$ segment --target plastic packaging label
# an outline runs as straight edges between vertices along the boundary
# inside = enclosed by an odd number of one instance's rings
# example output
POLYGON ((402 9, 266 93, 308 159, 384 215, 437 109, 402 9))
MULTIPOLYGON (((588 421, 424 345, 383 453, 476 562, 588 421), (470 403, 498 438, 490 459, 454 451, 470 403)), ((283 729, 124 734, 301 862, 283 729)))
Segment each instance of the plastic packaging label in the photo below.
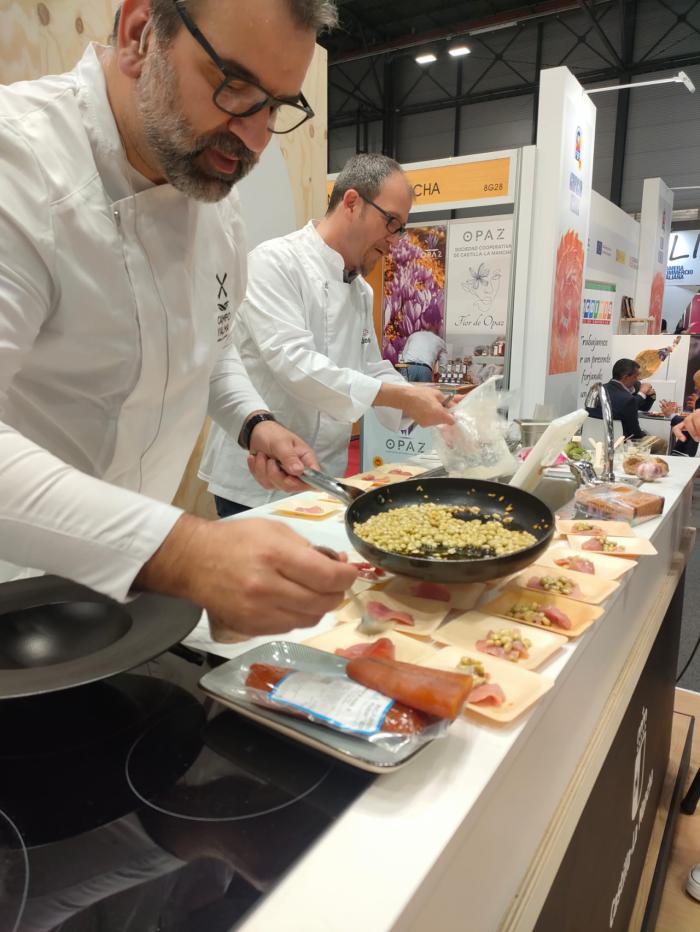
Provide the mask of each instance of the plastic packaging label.
POLYGON ((268 696, 272 702, 293 708, 347 731, 365 735, 373 735, 379 731, 385 716, 393 701, 377 692, 350 681, 346 677, 302 672, 292 672, 277 684, 268 696))

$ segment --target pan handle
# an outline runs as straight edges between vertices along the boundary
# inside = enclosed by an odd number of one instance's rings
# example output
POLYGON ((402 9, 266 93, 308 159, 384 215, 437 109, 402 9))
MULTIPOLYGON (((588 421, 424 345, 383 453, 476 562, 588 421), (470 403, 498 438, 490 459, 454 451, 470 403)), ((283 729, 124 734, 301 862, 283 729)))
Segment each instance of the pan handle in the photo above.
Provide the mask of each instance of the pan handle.
POLYGON ((297 477, 308 485, 317 490, 326 492, 338 498, 347 505, 351 505, 356 497, 363 493, 359 490, 339 482, 323 473, 307 467, 302 474, 297 477))

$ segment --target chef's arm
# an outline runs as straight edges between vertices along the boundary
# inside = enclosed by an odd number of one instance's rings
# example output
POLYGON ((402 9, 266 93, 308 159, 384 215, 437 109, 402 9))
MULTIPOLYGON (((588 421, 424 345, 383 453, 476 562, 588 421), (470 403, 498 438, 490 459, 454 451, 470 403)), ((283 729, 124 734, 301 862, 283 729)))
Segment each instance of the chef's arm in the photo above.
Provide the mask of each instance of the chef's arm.
MULTIPOLYGON (((415 420, 414 411, 424 417, 428 408, 426 395, 419 404, 407 383, 376 401, 385 384, 382 379, 399 377, 393 373, 379 378, 353 368, 337 366, 315 348, 314 337, 305 322, 303 282, 294 280, 293 273, 278 260, 274 262, 263 246, 250 255, 248 293, 239 310, 242 318, 263 359, 285 391, 299 402, 343 422, 350 423, 358 419, 373 405, 398 407, 415 420), (412 410, 403 408, 403 402, 407 402, 412 410), (393 402, 387 405, 387 397, 393 402)), ((433 399, 432 423, 451 423, 451 416, 442 411, 437 399, 433 399)))
POLYGON ((349 367, 337 366, 323 353, 317 351, 313 334, 306 323, 304 290, 309 284, 296 278, 298 274, 292 261, 269 250, 263 244, 249 255, 248 291, 239 311, 242 323, 255 344, 261 358, 287 393, 298 402, 345 423, 357 421, 372 404, 380 387, 379 379, 349 367))
MULTIPOLYGON (((367 346, 366 370, 381 379, 381 386, 373 402, 378 418, 386 428, 396 430, 415 422, 422 426, 431 426, 442 423, 453 423, 453 418, 444 408, 445 397, 442 393, 428 385, 413 384, 406 381, 387 360, 381 358, 376 338, 372 332, 371 343, 367 346)), ((371 318, 368 323, 372 326, 371 318)))

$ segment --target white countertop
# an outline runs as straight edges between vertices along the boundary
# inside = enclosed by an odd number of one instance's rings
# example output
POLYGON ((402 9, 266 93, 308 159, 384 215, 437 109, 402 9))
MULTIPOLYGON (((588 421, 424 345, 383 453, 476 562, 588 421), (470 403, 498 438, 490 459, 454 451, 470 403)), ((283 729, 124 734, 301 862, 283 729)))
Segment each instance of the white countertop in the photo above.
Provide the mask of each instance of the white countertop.
MULTIPOLYGON (((275 927, 291 932, 347 932, 398 929, 463 930, 464 914, 455 903, 469 904, 469 929, 485 932, 501 927, 558 806, 602 718, 608 716, 621 671, 640 647, 649 606, 662 588, 687 518, 696 460, 671 457, 669 477, 644 487, 666 496, 664 515, 637 527, 638 535, 652 539, 659 552, 656 557, 643 557, 606 604, 606 614, 580 638, 568 642, 552 660, 537 671, 557 679, 552 690, 513 724, 504 726, 481 724, 475 717, 455 722, 445 739, 434 742, 404 769, 379 777, 261 902, 241 928, 249 932, 266 932, 275 927)), ((342 521, 335 517, 320 522, 275 516, 313 542, 341 549, 349 547, 342 521)), ((214 645, 203 622, 184 643, 231 658, 267 638, 231 645, 214 645)), ((302 641, 336 623, 332 612, 316 628, 293 631, 286 638, 302 641)), ((536 897, 511 928, 528 928, 529 917, 540 912, 536 897)), ((280 506, 278 502, 254 510, 258 518, 280 506)), ((575 803, 582 810, 586 797, 575 803)))

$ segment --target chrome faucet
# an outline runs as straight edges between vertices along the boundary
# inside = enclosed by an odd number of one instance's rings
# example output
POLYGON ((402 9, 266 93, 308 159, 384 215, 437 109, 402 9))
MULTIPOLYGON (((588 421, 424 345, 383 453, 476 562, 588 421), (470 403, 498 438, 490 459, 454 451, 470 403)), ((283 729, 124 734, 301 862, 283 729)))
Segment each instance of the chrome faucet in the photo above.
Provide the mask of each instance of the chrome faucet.
POLYGON ((614 465, 614 446, 615 442, 613 416, 608 393, 602 382, 594 382, 589 389, 584 404, 585 408, 594 408, 599 401, 604 425, 604 438, 606 467, 601 477, 606 482, 615 482, 614 465))

